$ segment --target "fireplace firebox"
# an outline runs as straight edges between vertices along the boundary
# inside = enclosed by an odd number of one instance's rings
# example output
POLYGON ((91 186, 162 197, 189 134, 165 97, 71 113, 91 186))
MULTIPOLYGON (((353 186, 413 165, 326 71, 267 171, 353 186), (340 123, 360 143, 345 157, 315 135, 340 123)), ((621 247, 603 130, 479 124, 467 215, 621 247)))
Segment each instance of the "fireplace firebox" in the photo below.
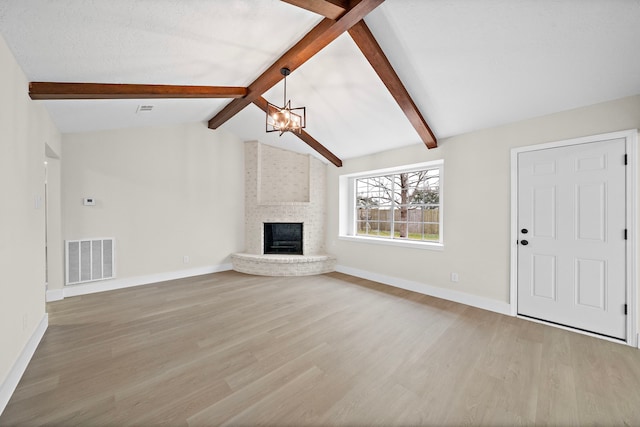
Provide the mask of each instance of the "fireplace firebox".
POLYGON ((303 235, 302 231, 303 227, 303 223, 264 223, 264 254, 292 254, 303 255, 303 235))

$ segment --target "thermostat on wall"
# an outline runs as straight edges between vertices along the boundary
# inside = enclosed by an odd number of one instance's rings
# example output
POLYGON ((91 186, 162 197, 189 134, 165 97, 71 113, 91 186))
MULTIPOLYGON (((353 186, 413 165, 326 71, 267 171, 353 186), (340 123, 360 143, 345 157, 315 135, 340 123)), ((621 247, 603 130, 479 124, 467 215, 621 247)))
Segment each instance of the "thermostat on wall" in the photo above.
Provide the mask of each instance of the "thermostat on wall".
POLYGON ((95 199, 93 198, 83 198, 83 205, 86 206, 95 206, 95 199))

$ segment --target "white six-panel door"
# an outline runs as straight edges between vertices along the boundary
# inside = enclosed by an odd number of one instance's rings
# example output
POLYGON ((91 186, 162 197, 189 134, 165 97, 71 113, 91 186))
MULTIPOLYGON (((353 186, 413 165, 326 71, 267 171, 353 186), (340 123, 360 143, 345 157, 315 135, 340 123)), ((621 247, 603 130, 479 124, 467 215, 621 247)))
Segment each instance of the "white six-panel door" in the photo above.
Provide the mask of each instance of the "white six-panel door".
POLYGON ((625 138, 518 153, 518 197, 517 306, 518 314, 616 338, 626 339, 626 247, 625 240, 626 218, 625 138))

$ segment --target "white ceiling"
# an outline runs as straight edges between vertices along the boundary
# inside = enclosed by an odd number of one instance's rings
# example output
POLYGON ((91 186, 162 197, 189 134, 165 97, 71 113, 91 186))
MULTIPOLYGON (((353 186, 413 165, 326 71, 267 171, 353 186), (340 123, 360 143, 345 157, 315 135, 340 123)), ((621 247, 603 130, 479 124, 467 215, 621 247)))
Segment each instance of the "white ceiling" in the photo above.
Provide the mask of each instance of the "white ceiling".
MULTIPOLYGON (((387 0, 365 19, 436 136, 440 138, 640 93, 640 0, 387 0)), ((279 0, 0 0, 0 31, 30 81, 39 81, 247 86, 322 18, 279 0)), ((346 33, 294 72, 287 80, 292 106, 307 106, 307 132, 339 157, 345 159, 422 142, 351 39, 346 33)), ((201 121, 206 121, 227 104, 228 100, 148 100, 43 101, 62 132, 76 132, 201 121), (151 113, 135 113, 140 104, 155 106, 151 113)), ((264 134, 264 113, 252 104, 221 127, 247 140, 257 140, 302 152, 314 152, 293 135, 264 134)), ((275 104, 282 104, 282 83, 266 93, 264 97, 275 104)))

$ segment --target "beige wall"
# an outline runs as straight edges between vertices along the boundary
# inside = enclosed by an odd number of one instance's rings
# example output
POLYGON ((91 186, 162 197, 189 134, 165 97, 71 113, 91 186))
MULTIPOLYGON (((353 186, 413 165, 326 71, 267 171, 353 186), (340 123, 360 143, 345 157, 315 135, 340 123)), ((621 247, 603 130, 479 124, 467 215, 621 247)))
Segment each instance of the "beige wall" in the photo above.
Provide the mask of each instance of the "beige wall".
POLYGON ((244 144, 234 136, 223 130, 211 131, 202 122, 177 126, 63 135, 62 201, 63 223, 63 238, 69 240, 91 238, 112 237, 116 239, 116 272, 119 279, 219 265, 230 262, 229 255, 242 249, 244 245, 243 221, 244 197, 244 144), (96 206, 82 206, 83 197, 94 197, 96 206), (189 264, 183 264, 183 256, 190 256, 189 264))
POLYGON ((62 238, 61 195, 61 167, 62 165, 60 156, 61 148, 59 147, 55 150, 49 145, 46 155, 47 166, 46 169, 47 193, 47 267, 48 271, 47 278, 47 289, 62 289, 64 278, 64 247, 62 238))
POLYGON ((44 179, 45 144, 59 149, 60 135, 43 107, 28 98, 28 81, 0 35, 0 69, 2 73, 0 80, 0 273, 0 385, 4 381, 37 326, 45 314, 45 268, 44 245, 45 238, 44 179), (36 199, 39 205, 36 210, 36 199))
POLYGON ((342 168, 328 168, 328 223, 327 250, 338 257, 339 265, 368 272, 458 291, 507 303, 509 302, 510 236, 510 148, 640 127, 640 96, 636 96, 449 138, 439 142, 439 149, 428 150, 421 144, 365 157, 346 160, 342 168), (368 244, 338 239, 338 179, 340 175, 375 169, 411 164, 436 159, 444 159, 444 251, 434 251, 368 244), (457 284, 450 281, 450 272, 458 272, 460 280, 457 284))

